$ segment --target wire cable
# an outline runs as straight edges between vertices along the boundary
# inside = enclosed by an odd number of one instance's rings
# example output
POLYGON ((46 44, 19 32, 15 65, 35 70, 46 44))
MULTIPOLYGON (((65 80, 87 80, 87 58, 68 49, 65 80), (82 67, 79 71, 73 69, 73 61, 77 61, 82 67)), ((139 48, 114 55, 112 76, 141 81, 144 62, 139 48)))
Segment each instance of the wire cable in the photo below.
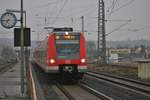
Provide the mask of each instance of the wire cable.
POLYGON ((130 0, 130 1, 123 5, 118 8, 114 9, 109 15, 111 15, 116 12, 125 7, 133 3, 135 0, 130 0))
POLYGON ((107 10, 109 12, 110 11, 110 13, 108 15, 109 18, 113 12, 116 5, 118 1, 119 0, 113 0, 111 7, 107 10), (110 9, 111 9, 112 10, 110 10, 110 9))
POLYGON ((110 32, 105 35, 107 36, 112 33, 119 30, 120 28, 125 26, 130 22, 132 21, 130 20, 127 21, 127 22, 121 25, 110 32))
POLYGON ((45 4, 40 5, 35 7, 29 8, 29 11, 31 9, 32 10, 36 9, 35 10, 43 8, 41 7, 46 7, 52 4, 56 4, 58 2, 54 1, 56 2, 49 2, 45 4))
POLYGON ((63 5, 56 16, 56 18, 53 20, 52 25, 56 23, 57 19, 58 16, 59 17, 65 6, 68 0, 65 0, 64 4, 63 5))

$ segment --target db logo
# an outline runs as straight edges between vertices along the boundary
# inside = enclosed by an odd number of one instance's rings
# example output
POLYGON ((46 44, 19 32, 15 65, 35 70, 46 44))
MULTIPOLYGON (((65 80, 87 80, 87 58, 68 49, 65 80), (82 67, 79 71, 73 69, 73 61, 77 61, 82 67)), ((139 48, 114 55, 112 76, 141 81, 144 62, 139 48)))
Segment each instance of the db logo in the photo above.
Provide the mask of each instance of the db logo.
POLYGON ((65 60, 65 64, 70 64, 72 62, 69 60, 65 60))

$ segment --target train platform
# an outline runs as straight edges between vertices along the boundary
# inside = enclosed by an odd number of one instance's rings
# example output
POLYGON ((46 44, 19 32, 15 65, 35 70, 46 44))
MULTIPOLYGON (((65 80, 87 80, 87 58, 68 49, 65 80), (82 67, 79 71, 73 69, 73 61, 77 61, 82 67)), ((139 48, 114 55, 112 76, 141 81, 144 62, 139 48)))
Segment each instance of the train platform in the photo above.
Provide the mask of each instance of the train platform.
POLYGON ((12 64, 12 67, 10 68, 6 71, 1 73, 0 76, 0 100, 28 100, 26 93, 27 93, 26 90, 25 88, 25 92, 23 96, 22 97, 21 91, 21 87, 20 83, 21 85, 20 79, 21 81, 20 77, 21 73, 20 75, 20 63, 16 63, 18 64, 12 64))

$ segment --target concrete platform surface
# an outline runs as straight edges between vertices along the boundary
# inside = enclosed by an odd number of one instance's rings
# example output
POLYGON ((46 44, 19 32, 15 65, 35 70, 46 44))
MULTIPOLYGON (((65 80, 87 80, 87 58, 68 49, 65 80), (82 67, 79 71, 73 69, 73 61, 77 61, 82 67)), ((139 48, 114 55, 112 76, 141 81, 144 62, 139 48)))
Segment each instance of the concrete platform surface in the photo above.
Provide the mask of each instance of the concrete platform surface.
MULTIPOLYGON (((26 95, 25 93, 24 96, 22 96, 20 86, 21 82, 19 81, 21 80, 20 77, 20 63, 15 64, 17 65, 12 65, 15 67, 13 67, 6 72, 2 74, 0 74, 0 100, 28 100, 27 96, 26 95)), ((26 94, 26 90, 25 88, 25 92, 26 94)))

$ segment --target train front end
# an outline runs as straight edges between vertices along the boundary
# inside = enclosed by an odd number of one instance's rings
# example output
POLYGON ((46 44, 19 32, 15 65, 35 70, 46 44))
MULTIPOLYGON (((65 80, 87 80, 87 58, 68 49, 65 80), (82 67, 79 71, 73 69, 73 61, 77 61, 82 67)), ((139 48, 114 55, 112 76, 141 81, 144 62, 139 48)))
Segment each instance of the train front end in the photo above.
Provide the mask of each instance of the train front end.
POLYGON ((49 61, 48 64, 49 68, 53 70, 50 70, 53 72, 66 74, 67 75, 78 76, 78 78, 82 78, 83 74, 86 72, 87 72, 86 55, 86 44, 84 34, 79 32, 71 32, 64 31, 60 32, 53 32, 52 38, 49 38, 48 49, 48 55, 47 60, 49 61))

